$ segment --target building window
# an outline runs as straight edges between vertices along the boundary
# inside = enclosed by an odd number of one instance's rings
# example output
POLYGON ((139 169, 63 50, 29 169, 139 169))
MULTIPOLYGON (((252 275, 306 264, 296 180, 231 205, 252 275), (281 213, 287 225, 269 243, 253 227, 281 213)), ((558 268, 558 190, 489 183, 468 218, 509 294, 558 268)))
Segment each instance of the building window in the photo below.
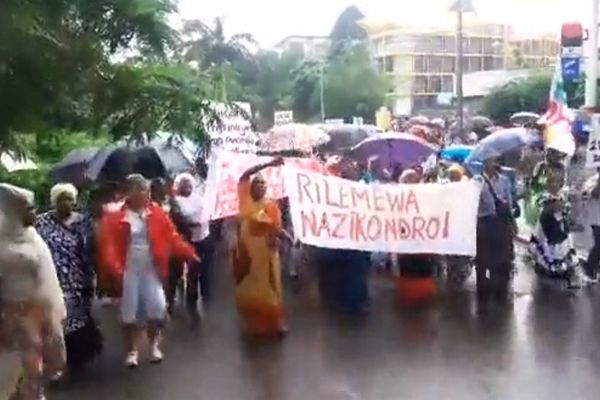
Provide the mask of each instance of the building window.
POLYGON ((443 51, 449 53, 455 53, 457 52, 456 43, 456 38, 453 36, 445 36, 443 42, 444 40, 444 44, 443 51))
POLYGON ((394 72, 394 57, 392 56, 386 56, 384 59, 384 65, 385 71, 386 73, 390 73, 394 72))
POLYGON ((418 94, 422 93, 426 93, 427 89, 427 77, 425 76, 416 76, 414 80, 414 92, 418 94))
POLYGON ((422 95, 418 96, 414 96, 413 99, 413 108, 415 109, 419 109, 434 108, 436 105, 437 96, 433 95, 422 95))
POLYGON ((487 71, 489 70, 493 70, 495 66, 494 63, 494 57, 490 56, 485 56, 483 59, 483 70, 487 71))
POLYGON ((427 72, 425 64, 425 57, 421 55, 419 55, 414 57, 414 72, 417 73, 423 73, 427 72))
POLYGON ((505 68, 504 63, 504 58, 500 57, 495 57, 494 60, 494 69, 497 70, 503 69, 505 68))
POLYGON ((442 72, 447 73, 455 73, 456 59, 454 56, 445 56, 444 58, 443 56, 442 72))
POLYGON ((439 52, 443 52, 444 48, 444 38, 441 36, 435 36, 431 38, 431 51, 434 52, 438 53, 439 52))
POLYGON ((444 75, 442 78, 442 92, 445 93, 453 93, 454 91, 454 79, 453 75, 444 75))
POLYGON ((478 38, 469 38, 467 52, 473 54, 481 54, 483 51, 483 43, 482 39, 478 38))
POLYGON ((383 58, 380 57, 375 60, 376 64, 376 68, 379 73, 383 73, 384 71, 384 63, 383 58))
POLYGON ((441 73, 442 71, 442 67, 443 57, 441 56, 429 56, 428 59, 428 67, 427 72, 432 73, 441 73))
POLYGON ((428 80, 428 85, 427 92, 430 93, 438 93, 442 92, 442 81, 441 76, 430 76, 428 80))
POLYGON ((481 57, 468 57, 466 60, 466 71, 469 72, 477 72, 482 70, 482 62, 481 57))

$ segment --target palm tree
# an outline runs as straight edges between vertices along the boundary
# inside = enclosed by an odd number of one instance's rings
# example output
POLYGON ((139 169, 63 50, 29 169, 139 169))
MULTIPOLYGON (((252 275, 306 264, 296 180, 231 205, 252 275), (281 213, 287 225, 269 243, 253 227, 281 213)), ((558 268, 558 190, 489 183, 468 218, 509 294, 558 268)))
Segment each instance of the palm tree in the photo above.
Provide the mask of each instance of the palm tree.
POLYGON ((218 78, 223 88, 223 100, 226 101, 226 77, 233 69, 254 64, 254 58, 248 47, 256 43, 252 35, 245 33, 234 34, 228 38, 225 33, 222 18, 216 18, 211 27, 199 20, 191 20, 184 22, 183 35, 184 39, 182 52, 184 60, 197 63, 202 70, 212 71, 218 78))

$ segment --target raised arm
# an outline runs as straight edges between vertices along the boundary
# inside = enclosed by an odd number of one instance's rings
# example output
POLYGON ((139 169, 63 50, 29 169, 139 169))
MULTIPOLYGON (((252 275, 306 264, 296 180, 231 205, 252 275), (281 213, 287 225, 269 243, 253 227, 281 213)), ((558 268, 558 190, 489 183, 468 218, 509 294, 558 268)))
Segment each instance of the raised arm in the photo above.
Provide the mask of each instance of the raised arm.
POLYGON ((259 172, 264 169, 271 167, 281 166, 284 162, 282 157, 278 157, 267 163, 260 164, 252 167, 245 171, 241 176, 239 180, 241 182, 245 182, 249 180, 251 176, 259 172))

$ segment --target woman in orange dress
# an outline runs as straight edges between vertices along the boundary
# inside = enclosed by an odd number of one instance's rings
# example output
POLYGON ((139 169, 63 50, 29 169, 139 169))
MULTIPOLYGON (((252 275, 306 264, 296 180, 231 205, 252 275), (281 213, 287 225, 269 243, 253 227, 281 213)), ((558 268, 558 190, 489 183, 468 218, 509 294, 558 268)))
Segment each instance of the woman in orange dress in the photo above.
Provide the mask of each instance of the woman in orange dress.
POLYGON ((281 166, 284 162, 280 157, 269 163, 256 166, 246 171, 239 180, 239 216, 240 222, 237 247, 234 252, 233 267, 236 284, 235 297, 244 332, 250 335, 271 336, 281 335, 287 331, 284 322, 283 302, 278 244, 280 238, 292 240, 290 235, 282 229, 281 212, 275 202, 265 199, 266 189, 266 182, 260 175, 252 176, 265 168, 281 166))

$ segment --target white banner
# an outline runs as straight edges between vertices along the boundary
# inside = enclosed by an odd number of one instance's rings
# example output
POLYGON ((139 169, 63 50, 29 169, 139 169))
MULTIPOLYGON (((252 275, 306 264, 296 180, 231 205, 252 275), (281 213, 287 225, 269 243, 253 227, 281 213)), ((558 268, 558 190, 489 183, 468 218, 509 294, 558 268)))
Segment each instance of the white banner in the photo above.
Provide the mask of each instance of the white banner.
POLYGON ((586 168, 596 168, 600 167, 600 116, 596 115, 592 116, 591 130, 589 136, 586 154, 586 168))
POLYGON ((288 195, 295 236, 305 244, 327 248, 413 254, 475 255, 477 215, 481 185, 474 181, 445 184, 422 184, 412 185, 390 184, 369 184, 347 180, 286 166, 284 170, 285 189, 288 195))
POLYGON ((250 104, 241 102, 233 102, 238 109, 232 108, 225 104, 221 103, 213 103, 212 105, 218 114, 221 120, 219 125, 208 126, 208 133, 211 143, 211 148, 214 152, 223 150, 241 153, 249 153, 254 154, 258 151, 259 138, 256 132, 253 132, 251 123, 248 118, 251 114, 250 104))
MULTIPOLYGON (((244 172, 254 166, 266 163, 274 157, 235 153, 222 151, 211 154, 203 204, 203 220, 212 220, 234 216, 239 212, 239 201, 237 188, 239 179, 244 172)), ((278 199, 285 197, 282 168, 268 168, 261 172, 267 183, 267 198, 278 199)), ((286 158, 285 162, 301 170, 322 171, 324 167, 318 160, 311 158, 286 158)))

